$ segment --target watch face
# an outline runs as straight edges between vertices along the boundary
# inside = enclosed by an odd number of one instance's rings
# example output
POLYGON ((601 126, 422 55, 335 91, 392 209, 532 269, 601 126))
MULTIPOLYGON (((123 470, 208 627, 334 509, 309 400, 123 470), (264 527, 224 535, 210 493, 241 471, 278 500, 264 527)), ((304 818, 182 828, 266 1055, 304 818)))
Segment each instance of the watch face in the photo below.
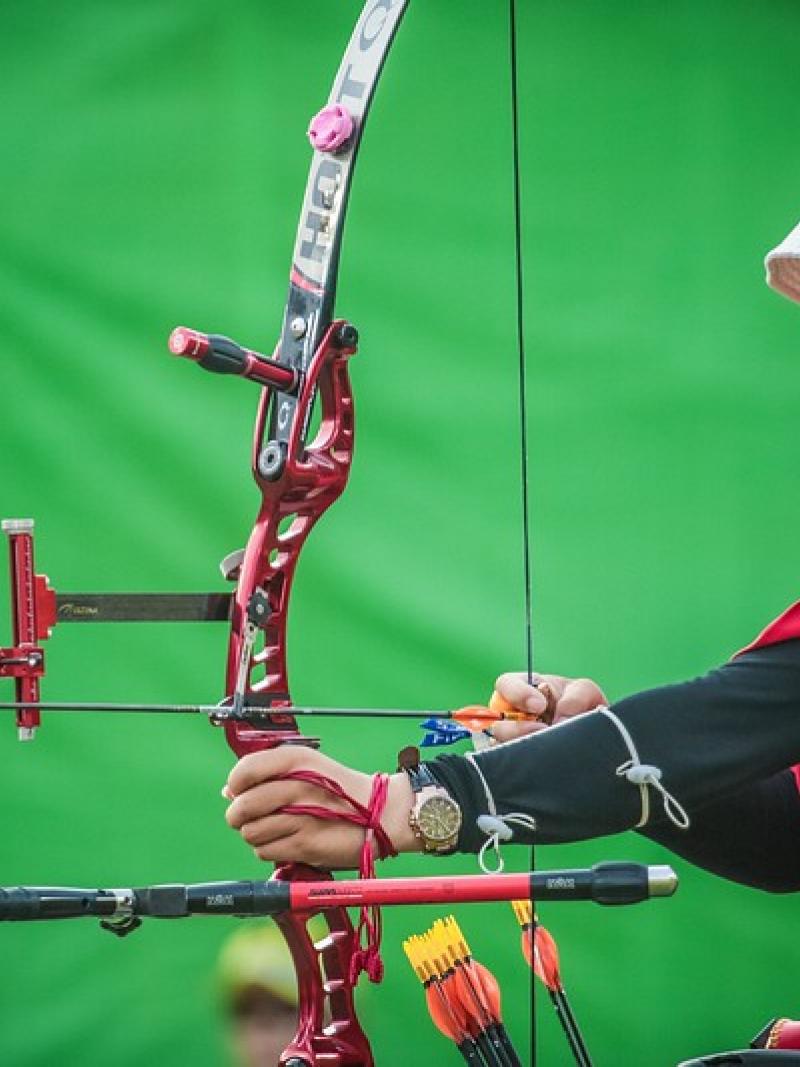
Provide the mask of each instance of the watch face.
POLYGON ((457 833, 461 824, 461 812, 459 807, 451 798, 443 796, 435 796, 425 800, 419 808, 417 820, 421 832, 428 841, 446 841, 453 838, 457 833))

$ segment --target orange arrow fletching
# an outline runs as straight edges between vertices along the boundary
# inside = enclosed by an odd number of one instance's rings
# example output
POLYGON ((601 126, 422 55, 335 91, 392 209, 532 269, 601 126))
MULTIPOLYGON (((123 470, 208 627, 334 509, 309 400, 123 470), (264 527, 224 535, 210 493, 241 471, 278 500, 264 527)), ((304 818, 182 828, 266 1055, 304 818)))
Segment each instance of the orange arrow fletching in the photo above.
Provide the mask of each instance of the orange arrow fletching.
POLYGON ((495 690, 492 694, 489 703, 490 710, 495 711, 502 715, 508 713, 517 711, 510 702, 495 690))
POLYGON ((529 967, 535 968, 532 951, 532 946, 531 929, 524 929, 521 934, 521 946, 524 957, 529 967))
POLYGON ((415 936, 403 941, 403 948, 412 967, 425 988, 426 1002, 431 1019, 436 1027, 444 1036, 459 1045, 469 1033, 461 1006, 454 1002, 444 987, 438 965, 432 955, 428 936, 415 936))
POLYGON ((528 714, 509 707, 508 711, 497 710, 481 705, 469 705, 451 712, 449 717, 465 728, 475 732, 486 730, 496 723, 503 720, 526 721, 536 718, 528 714))
POLYGON ((433 929, 444 946, 448 959, 453 965, 453 980, 457 985, 461 999, 478 1011, 485 1025, 501 1019, 501 1006, 499 985, 490 971, 472 957, 470 948, 455 918, 451 916, 444 920, 436 920, 433 929))
POLYGON ((503 697, 495 691, 489 701, 490 710, 501 712, 503 718, 521 720, 535 720, 549 725, 554 722, 557 710, 557 696, 549 684, 540 680, 535 687, 545 700, 546 704, 544 711, 538 714, 532 714, 519 711, 503 697))
POLYGON ((479 732, 486 729, 499 720, 499 716, 491 711, 487 707, 479 705, 470 705, 452 711, 450 717, 465 728, 473 732, 479 732))
MULTIPOLYGON (((535 932, 534 972, 547 987, 550 991, 557 992, 562 988, 560 973, 558 949, 555 941, 547 929, 540 925, 536 925, 535 932)), ((527 932, 530 937, 530 929, 527 932)))
POLYGON ((530 901, 511 901, 512 907, 522 931, 522 950, 528 965, 532 967, 537 977, 554 993, 562 989, 558 949, 555 941, 550 932, 536 921, 530 901), (535 948, 532 952, 532 942, 535 935, 535 948))
POLYGON ((469 962, 465 964, 465 968, 472 979, 473 983, 478 989, 484 1006, 490 1013, 493 1019, 499 1020, 501 1016, 501 997, 499 985, 494 975, 485 966, 474 959, 470 958, 469 962))
POLYGON ((458 1044, 465 1038, 466 1032, 462 1025, 457 1021, 446 996, 438 985, 435 983, 428 986, 425 991, 426 1001, 430 1017, 437 1029, 446 1037, 458 1044))
POLYGON ((518 709, 496 691, 494 691, 489 702, 489 711, 497 715, 499 719, 514 721, 536 721, 538 716, 522 710, 518 709))

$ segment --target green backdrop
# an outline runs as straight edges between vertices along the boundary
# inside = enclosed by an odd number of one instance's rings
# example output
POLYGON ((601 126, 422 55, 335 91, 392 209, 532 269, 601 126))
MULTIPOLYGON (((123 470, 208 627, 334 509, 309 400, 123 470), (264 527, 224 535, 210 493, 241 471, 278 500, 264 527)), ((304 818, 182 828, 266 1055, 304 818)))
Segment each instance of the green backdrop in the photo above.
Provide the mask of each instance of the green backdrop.
MULTIPOLYGON (((519 24, 535 619, 539 668, 595 676, 613 697, 717 665, 798 594, 796 423, 800 311, 764 288, 760 261, 800 214, 800 143, 795 136, 800 10, 788 0, 674 0, 670 3, 527 0, 519 24)), ((189 590, 217 586, 216 561, 243 542, 257 506, 247 462, 255 392, 248 384, 201 374, 166 353, 167 332, 178 322, 227 333, 268 351, 277 333, 309 153, 303 130, 325 96, 360 4, 145 0, 135 4, 7 0, 0 7, 0 87, 3 103, 0 299, 1 514, 37 517, 38 562, 59 590, 189 590)), ((308 544, 298 573, 290 637, 294 696, 308 703, 449 707, 486 697, 496 673, 523 665, 506 4, 416 0, 402 25, 366 132, 347 226, 338 305, 362 330, 354 371, 359 437, 351 487, 308 544)), ((200 722, 50 716, 34 745, 18 746, 10 718, 1 733, 2 883, 105 884, 259 876, 263 869, 224 824, 219 788, 232 761, 221 736, 200 722)), ((597 1064, 670 1064, 689 1055, 743 1044, 771 1015, 799 1013, 795 902, 732 886, 676 861, 683 883, 675 899, 627 910, 551 905, 542 916, 560 940, 565 978, 597 1064)), ((212 980, 215 955, 232 924, 196 920, 150 926, 121 943, 85 923, 10 926, 1 930, 0 1061, 16 1067, 226 1063, 212 980)), ((59 629, 49 647, 47 697, 216 700, 222 679, 222 628, 59 629)), ((386 913, 387 981, 359 998, 382 1067, 456 1056, 430 1028, 399 941, 432 921, 430 909, 386 913)), ((465 907, 460 918, 479 955, 501 976, 510 1030, 525 1044, 528 985, 509 908, 465 907)), ((325 751, 368 769, 390 767, 411 726, 324 724, 325 751)), ((625 857, 661 863, 668 854, 631 834, 537 853, 547 867, 625 857)), ((542 1064, 570 1061, 545 999, 540 1013, 542 1064)), ((432 871, 420 858, 395 862, 391 873, 432 871)), ((456 857, 446 868, 473 872, 470 857, 456 857)))

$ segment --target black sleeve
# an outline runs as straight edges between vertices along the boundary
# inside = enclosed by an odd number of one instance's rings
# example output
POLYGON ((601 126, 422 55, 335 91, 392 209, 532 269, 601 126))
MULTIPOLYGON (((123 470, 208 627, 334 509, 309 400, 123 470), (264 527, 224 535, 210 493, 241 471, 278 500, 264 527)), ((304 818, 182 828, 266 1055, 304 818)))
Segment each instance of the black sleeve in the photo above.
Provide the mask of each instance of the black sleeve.
POLYGON ((728 879, 771 892, 789 892, 800 890, 800 792, 793 774, 788 770, 763 779, 703 808, 692 816, 691 826, 684 833, 668 822, 651 825, 641 832, 696 865, 728 879))
MULTIPOLYGON (((630 734, 642 761, 662 769, 662 784, 690 814, 691 827, 681 832, 666 819, 657 794, 651 788, 651 816, 645 833, 699 865, 735 880, 780 890, 800 888, 800 804, 792 775, 785 770, 800 760, 800 641, 789 641, 747 653, 700 678, 636 694, 611 706, 630 734)), ((517 830, 515 839, 551 843, 601 836, 635 827, 641 817, 641 792, 616 771, 631 756, 617 728, 605 715, 589 713, 532 736, 498 746, 475 757, 500 813, 525 812, 536 818, 537 831, 532 835, 517 830)), ((430 767, 461 804, 465 822, 458 847, 475 852, 485 840, 474 820, 488 809, 481 778, 463 757, 442 756, 430 767)))

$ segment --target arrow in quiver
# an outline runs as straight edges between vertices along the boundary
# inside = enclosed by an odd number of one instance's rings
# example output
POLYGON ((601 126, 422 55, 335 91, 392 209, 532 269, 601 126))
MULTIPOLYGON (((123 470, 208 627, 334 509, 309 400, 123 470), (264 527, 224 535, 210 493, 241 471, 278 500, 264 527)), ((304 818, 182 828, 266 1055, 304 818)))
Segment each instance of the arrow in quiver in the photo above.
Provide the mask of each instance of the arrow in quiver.
POLYGON ((526 961, 538 979, 545 985, 576 1063, 581 1067, 591 1067, 592 1061, 574 1015, 561 978, 559 955, 556 942, 548 930, 539 924, 529 900, 519 900, 510 902, 522 932, 521 946, 526 961))
POLYGON ((502 1021, 499 986, 490 971, 472 957, 469 947, 455 919, 451 917, 437 921, 426 933, 408 938, 402 945, 412 967, 424 985, 429 1012, 435 1026, 455 1043, 466 1062, 484 1067, 521 1067, 521 1063, 502 1021))

